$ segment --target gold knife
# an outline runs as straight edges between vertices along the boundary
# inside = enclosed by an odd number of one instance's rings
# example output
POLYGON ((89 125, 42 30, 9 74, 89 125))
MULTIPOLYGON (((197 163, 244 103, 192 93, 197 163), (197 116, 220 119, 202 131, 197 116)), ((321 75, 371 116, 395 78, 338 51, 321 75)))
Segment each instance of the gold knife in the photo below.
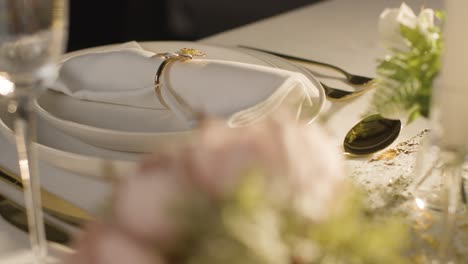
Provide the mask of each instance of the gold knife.
MULTIPOLYGON (((43 208, 46 213, 59 219, 71 225, 76 226, 80 226, 85 223, 93 219, 92 215, 80 208, 54 194, 43 189, 41 190, 42 204, 43 208)), ((0 166, 0 181, 9 185, 22 192, 22 185, 20 177, 16 175, 10 171, 0 166)))
MULTIPOLYGON (((26 213, 25 208, 6 198, 0 195, 0 216, 9 223, 23 231, 28 233, 28 225, 26 213)), ((66 231, 60 227, 46 220, 44 220, 46 236, 47 240, 50 241, 66 245, 71 241, 72 236, 66 231)))

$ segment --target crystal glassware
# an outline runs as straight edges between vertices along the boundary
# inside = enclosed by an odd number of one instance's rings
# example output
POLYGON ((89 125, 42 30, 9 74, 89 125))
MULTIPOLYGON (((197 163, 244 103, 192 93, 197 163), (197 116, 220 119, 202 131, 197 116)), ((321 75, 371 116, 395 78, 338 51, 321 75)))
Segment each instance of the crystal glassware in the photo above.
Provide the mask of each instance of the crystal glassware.
POLYGON ((64 50, 67 35, 68 13, 68 0, 0 0, 0 71, 1 75, 0 94, 7 95, 8 103, 8 111, 15 116, 14 127, 19 163, 19 167, 24 189, 25 205, 27 212, 31 247, 37 263, 45 263, 47 255, 47 247, 45 238, 40 195, 40 181, 36 166, 37 160, 33 143, 35 136, 35 117, 33 104, 34 100, 44 87, 52 83, 57 75, 57 61, 64 50))
POLYGON ((449 263, 457 252, 455 253, 457 237, 457 224, 467 219, 466 209, 468 204, 467 198, 468 156, 468 133, 466 133, 468 127, 465 120, 463 109, 467 99, 464 93, 451 92, 442 95, 443 90, 435 94, 431 107, 431 132, 426 138, 419 152, 415 169, 415 179, 412 192, 415 197, 415 203, 418 210, 425 211, 431 216, 432 221, 431 225, 434 233, 433 237, 437 240, 438 256, 438 263, 449 263))

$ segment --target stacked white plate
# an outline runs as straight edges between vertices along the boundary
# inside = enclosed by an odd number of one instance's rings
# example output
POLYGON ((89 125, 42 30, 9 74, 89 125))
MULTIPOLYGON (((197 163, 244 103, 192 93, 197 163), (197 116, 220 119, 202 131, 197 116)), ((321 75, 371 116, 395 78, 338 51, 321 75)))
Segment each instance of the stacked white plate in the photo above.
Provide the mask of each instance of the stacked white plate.
MULTIPOLYGON (((48 163, 53 166, 80 176, 90 176, 103 179, 105 169, 112 168, 116 176, 128 175, 136 166, 139 159, 146 153, 156 150, 161 143, 170 140, 184 140, 192 132, 187 126, 178 120, 174 114, 167 110, 151 110, 79 100, 56 92, 46 91, 37 101, 37 107, 39 116, 38 137, 37 144, 40 160, 48 163)), ((325 98, 323 89, 315 77, 300 67, 280 58, 266 54, 243 49, 223 47, 191 42, 145 42, 140 44, 144 49, 155 52, 172 52, 184 48, 194 48, 204 51, 210 59, 228 60, 274 67, 300 72, 307 76, 315 86, 316 95, 313 99, 313 118, 317 116, 323 107, 325 98)), ((13 133, 11 129, 11 119, 3 107, 0 112, 0 131, 13 143, 13 133)), ((110 48, 106 46, 84 50, 65 55, 70 56, 110 48)))

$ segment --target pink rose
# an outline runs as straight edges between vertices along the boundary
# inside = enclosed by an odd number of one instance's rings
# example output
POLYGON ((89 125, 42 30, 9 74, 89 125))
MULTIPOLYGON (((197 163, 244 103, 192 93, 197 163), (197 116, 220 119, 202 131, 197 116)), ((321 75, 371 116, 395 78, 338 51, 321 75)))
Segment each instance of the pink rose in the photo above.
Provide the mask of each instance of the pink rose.
POLYGON ((133 176, 123 180, 116 185, 112 211, 107 224, 98 223, 91 226, 77 244, 79 252, 72 260, 86 260, 82 263, 151 263, 162 263, 159 259, 151 254, 151 246, 158 250, 166 258, 180 244, 190 227, 191 221, 189 211, 200 208, 195 206, 200 201, 210 209, 234 191, 239 182, 249 169, 256 168, 265 173, 267 183, 271 185, 268 195, 280 204, 293 208, 297 213, 307 217, 313 221, 323 221, 331 213, 341 195, 345 181, 345 176, 340 153, 321 128, 315 125, 304 126, 291 119, 280 116, 251 126, 239 128, 229 128, 221 121, 205 120, 190 143, 162 148, 155 154, 143 161, 138 171, 133 176), (115 257, 111 254, 112 250, 116 251, 115 257))
POLYGON ((162 259, 157 256, 155 249, 149 249, 146 245, 126 234, 119 229, 107 223, 97 222, 87 227, 81 237, 75 243, 76 253, 69 256, 65 263, 70 264, 126 264, 130 263, 147 264, 163 264, 162 259))
POLYGON ((217 201, 230 192, 237 184, 240 176, 244 175, 247 170, 255 166, 261 168, 271 177, 288 177, 286 188, 293 188, 297 207, 314 219, 321 219, 327 215, 329 205, 335 198, 343 184, 345 175, 342 165, 341 155, 322 129, 315 125, 303 126, 292 120, 279 118, 266 121, 253 126, 238 128, 227 128, 223 121, 205 121, 192 142, 175 148, 167 148, 145 160, 139 173, 120 184, 116 194, 115 207, 116 219, 132 232, 145 239, 155 239, 161 243, 170 244, 174 242, 180 231, 175 217, 171 212, 177 204, 189 200, 191 191, 201 191, 217 201))
POLYGON ((141 239, 157 243, 161 247, 170 247, 175 241, 181 230, 179 230, 180 223, 177 222, 176 205, 183 203, 191 189, 187 180, 181 176, 184 168, 177 165, 177 155, 168 153, 155 156, 150 160, 143 162, 139 172, 134 177, 130 177, 117 185, 113 211, 116 222, 128 231, 141 239))

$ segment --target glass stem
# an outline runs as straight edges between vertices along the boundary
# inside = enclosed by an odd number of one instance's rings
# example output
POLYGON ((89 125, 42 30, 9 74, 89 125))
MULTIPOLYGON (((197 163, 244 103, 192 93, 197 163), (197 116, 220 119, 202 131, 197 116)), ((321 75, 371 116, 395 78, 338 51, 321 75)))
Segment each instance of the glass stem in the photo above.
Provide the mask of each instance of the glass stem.
POLYGON ((460 187, 462 183, 462 162, 456 162, 447 164, 446 163, 443 174, 444 184, 444 196, 445 205, 444 207, 443 230, 439 253, 442 263, 450 263, 452 244, 456 223, 457 214, 460 208, 461 194, 460 187))
POLYGON ((45 263, 47 255, 47 245, 45 235, 43 216, 42 210, 40 188, 41 188, 37 165, 37 158, 36 151, 32 144, 35 138, 36 128, 35 114, 32 107, 34 95, 31 87, 20 89, 27 93, 18 95, 10 101, 9 108, 10 112, 15 114, 14 128, 16 136, 16 143, 19 161, 19 166, 22 182, 24 189, 25 206, 28 218, 29 236, 32 249, 36 262, 39 264, 45 263))

